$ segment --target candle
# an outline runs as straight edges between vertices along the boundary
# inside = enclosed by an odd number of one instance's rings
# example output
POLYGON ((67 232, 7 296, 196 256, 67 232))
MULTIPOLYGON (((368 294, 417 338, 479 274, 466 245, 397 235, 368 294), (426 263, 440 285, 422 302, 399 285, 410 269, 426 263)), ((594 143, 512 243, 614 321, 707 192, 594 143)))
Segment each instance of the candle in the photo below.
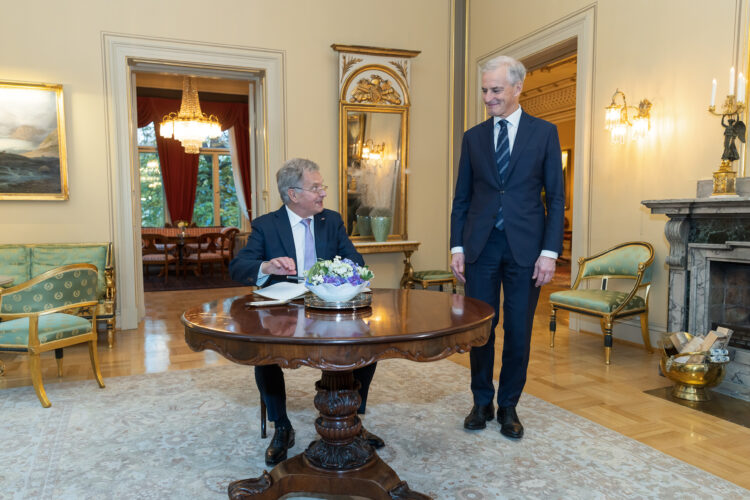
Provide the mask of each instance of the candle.
POLYGON ((729 87, 729 91, 728 95, 733 95, 735 94, 734 90, 735 72, 735 68, 731 66, 730 72, 729 87))
POLYGON ((717 80, 714 78, 712 81, 711 97, 710 104, 711 107, 715 107, 715 101, 717 86, 717 80))
POLYGON ((741 103, 745 101, 745 97, 746 79, 740 71, 738 78, 737 101, 741 103))

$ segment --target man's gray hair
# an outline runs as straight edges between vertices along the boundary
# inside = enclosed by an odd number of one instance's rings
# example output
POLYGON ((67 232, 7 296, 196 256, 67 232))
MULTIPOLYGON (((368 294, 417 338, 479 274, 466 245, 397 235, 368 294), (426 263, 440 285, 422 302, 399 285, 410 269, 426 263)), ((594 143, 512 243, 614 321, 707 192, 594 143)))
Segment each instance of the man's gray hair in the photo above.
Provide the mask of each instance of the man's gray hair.
POLYGON ((319 171, 319 166, 314 162, 310 160, 301 158, 294 158, 285 162, 281 169, 276 173, 277 186, 282 200, 285 205, 289 203, 290 199, 288 193, 288 189, 298 187, 302 187, 303 176, 305 171, 311 172, 315 172, 319 171))
POLYGON ((486 62, 481 69, 482 74, 495 70, 501 67, 506 67, 508 80, 511 85, 524 82, 526 74, 526 68, 520 61, 508 56, 500 55, 486 62))

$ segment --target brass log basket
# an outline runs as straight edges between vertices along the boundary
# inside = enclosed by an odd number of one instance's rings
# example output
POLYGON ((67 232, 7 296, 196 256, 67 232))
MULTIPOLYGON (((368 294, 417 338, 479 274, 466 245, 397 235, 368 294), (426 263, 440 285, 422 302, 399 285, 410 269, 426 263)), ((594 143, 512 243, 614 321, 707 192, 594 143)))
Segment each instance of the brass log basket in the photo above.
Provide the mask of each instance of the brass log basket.
MULTIPOLYGON (((711 397, 710 393, 705 389, 717 386, 723 379, 725 375, 725 366, 727 362, 720 363, 708 361, 708 352, 686 352, 668 355, 666 350, 671 344, 669 337, 670 333, 665 333, 660 342, 662 353, 660 361, 661 372, 674 383, 671 395, 678 398, 698 402, 709 401, 711 397), (705 361, 700 363, 681 363, 674 361, 674 357, 703 355, 705 361)), ((686 333, 689 340, 693 336, 686 333)))

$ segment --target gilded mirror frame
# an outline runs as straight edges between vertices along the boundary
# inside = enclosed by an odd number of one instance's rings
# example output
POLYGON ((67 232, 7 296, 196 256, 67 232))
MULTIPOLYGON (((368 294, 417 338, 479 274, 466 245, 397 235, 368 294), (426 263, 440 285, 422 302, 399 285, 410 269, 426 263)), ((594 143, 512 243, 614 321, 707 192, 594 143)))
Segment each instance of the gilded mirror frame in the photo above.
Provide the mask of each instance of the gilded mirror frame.
POLYGON ((374 241, 373 233, 365 228, 364 219, 368 214, 392 216, 386 241, 407 240, 407 224, 407 175, 409 163, 409 59, 420 52, 365 47, 334 45, 334 50, 340 51, 339 96, 339 210, 344 220, 348 234, 354 242, 374 241), (356 213, 358 207, 363 213, 356 213))

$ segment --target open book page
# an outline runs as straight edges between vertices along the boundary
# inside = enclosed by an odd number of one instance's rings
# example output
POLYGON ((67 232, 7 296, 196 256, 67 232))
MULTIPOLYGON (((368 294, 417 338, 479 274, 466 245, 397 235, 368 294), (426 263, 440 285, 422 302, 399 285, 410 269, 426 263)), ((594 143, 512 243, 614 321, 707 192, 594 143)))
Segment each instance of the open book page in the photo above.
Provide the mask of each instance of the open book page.
POLYGON ((256 290, 252 293, 275 300, 288 301, 300 297, 306 293, 307 290, 304 283, 280 282, 270 286, 256 290))

